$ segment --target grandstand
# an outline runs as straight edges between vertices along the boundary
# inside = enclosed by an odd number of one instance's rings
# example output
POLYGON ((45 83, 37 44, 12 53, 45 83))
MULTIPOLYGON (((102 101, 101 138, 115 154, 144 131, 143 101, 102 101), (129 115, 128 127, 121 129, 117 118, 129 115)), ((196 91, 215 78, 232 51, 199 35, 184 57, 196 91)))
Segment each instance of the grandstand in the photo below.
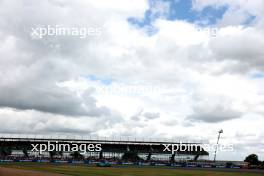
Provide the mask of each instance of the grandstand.
POLYGON ((118 161, 124 161, 124 160, 133 162, 138 161, 145 162, 149 162, 154 161, 164 163, 164 162, 169 163, 186 160, 195 161, 204 156, 208 156, 208 152, 201 148, 198 143, 187 143, 190 144, 197 144, 200 148, 196 151, 191 150, 181 151, 177 151, 173 154, 169 151, 164 151, 164 144, 180 144, 176 142, 164 141, 143 140, 115 139, 111 139, 87 138, 82 138, 58 137, 30 136, 32 137, 24 136, 8 136, 10 137, 5 136, 0 138, 0 156, 2 161, 7 160, 28 160, 49 161, 54 160, 58 161, 77 160, 97 161, 101 160, 118 161), (55 143, 60 144, 100 144, 102 151, 87 151, 83 154, 76 155, 69 151, 51 152, 46 151, 42 152, 36 151, 32 151, 32 145, 41 144, 46 144, 49 142, 55 144, 55 143), (133 154, 137 155, 137 159, 129 156, 133 156, 133 154), (124 156, 128 156, 125 160, 124 156))

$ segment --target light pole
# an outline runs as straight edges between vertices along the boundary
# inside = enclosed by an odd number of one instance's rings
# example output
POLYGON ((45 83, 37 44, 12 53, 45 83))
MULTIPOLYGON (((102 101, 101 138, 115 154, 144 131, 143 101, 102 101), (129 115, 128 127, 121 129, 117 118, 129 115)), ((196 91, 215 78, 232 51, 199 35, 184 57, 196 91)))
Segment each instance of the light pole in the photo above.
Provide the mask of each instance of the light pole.
POLYGON ((214 163, 216 161, 216 157, 218 146, 221 133, 223 133, 223 130, 222 129, 218 131, 217 145, 216 146, 214 156, 214 163))

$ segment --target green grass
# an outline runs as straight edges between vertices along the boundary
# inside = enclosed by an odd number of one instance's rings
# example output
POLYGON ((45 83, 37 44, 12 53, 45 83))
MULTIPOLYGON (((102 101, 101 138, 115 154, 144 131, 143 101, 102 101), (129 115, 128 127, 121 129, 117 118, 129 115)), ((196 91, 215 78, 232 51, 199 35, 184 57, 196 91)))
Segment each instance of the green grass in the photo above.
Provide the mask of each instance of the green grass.
POLYGON ((101 167, 82 165, 58 164, 31 163, 13 163, 5 164, 1 163, 0 166, 3 167, 14 168, 19 169, 30 170, 50 172, 54 173, 58 173, 75 176, 260 176, 264 174, 247 173, 227 172, 215 171, 193 170, 182 170, 178 168, 164 167, 125 167, 127 168, 121 167, 101 167))

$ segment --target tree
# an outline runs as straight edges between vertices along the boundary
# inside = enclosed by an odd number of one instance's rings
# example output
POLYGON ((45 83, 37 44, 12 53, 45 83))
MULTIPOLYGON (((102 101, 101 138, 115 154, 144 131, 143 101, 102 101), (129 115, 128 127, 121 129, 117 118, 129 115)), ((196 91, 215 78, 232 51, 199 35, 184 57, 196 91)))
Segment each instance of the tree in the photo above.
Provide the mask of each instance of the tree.
POLYGON ((260 162, 257 155, 255 154, 250 154, 250 155, 246 157, 244 161, 249 163, 251 165, 259 165, 260 163, 260 162))

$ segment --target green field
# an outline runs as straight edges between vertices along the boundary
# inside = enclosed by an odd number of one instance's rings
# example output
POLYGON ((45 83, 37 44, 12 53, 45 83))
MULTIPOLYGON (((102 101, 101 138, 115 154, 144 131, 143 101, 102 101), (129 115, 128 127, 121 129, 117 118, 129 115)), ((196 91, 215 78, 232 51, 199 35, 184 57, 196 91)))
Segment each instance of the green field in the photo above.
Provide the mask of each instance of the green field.
POLYGON ((216 171, 194 170, 183 170, 178 168, 164 167, 101 167, 82 165, 57 164, 31 163, 13 163, 9 164, 0 164, 1 167, 5 167, 12 168, 28 170, 41 171, 77 176, 260 176, 264 174, 248 173, 228 172, 220 171, 216 171))

